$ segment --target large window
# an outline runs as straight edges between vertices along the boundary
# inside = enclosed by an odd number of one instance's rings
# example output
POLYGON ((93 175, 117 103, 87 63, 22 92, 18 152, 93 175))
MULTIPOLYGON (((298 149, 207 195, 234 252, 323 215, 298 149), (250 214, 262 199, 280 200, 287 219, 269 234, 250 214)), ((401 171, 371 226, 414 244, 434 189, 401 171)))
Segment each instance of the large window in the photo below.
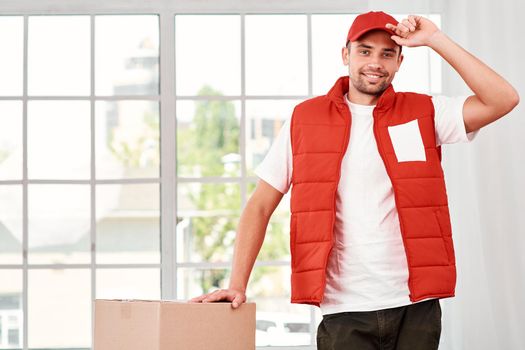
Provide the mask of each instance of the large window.
MULTIPOLYGON (((236 229, 241 211, 258 182, 252 170, 260 163, 295 105, 306 98, 326 93, 338 77, 348 73, 340 58, 346 35, 355 13, 216 13, 202 9, 191 15, 174 10, 121 12, 63 11, 0 16, 0 126, 0 349, 90 349, 92 345, 92 299, 97 298, 187 299, 228 285, 236 229)), ((267 235, 248 285, 248 299, 257 303, 257 345, 299 349, 315 349, 315 331, 322 316, 316 307, 290 304, 289 197, 287 193, 271 219, 267 235)), ((394 82, 395 89, 441 94, 440 59, 426 48, 404 49, 405 60, 394 82)), ((439 25, 439 14, 431 16, 439 25)))

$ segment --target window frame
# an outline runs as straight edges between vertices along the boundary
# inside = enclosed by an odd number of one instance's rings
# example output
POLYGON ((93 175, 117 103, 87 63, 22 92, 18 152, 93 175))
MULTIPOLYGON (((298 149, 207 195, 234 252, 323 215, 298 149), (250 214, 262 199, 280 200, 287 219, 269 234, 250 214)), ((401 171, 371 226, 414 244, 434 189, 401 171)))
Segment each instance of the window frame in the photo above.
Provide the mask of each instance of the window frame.
MULTIPOLYGON (((104 267, 146 267, 161 268, 161 299, 177 299, 176 275, 178 267, 215 268, 230 268, 230 263, 178 263, 176 254, 177 184, 193 182, 210 183, 233 182, 241 185, 241 206, 246 205, 248 183, 256 182, 257 178, 246 175, 245 139, 245 100, 245 16, 252 14, 303 14, 307 16, 308 53, 308 96, 271 96, 277 99, 304 99, 312 97, 312 49, 311 16, 317 14, 345 14, 365 12, 379 6, 392 13, 422 13, 443 15, 447 7, 444 2, 402 0, 395 3, 387 2, 351 2, 339 0, 320 3, 312 0, 297 2, 268 1, 218 0, 212 4, 205 2, 179 2, 164 0, 152 0, 147 2, 136 0, 114 0, 83 2, 72 2, 68 0, 19 0, 0 3, 1 16, 24 16, 24 59, 23 96, 0 97, 0 100, 17 100, 23 102, 23 180, 0 181, 0 185, 22 185, 23 203, 23 263, 14 265, 0 265, 0 269, 13 269, 22 271, 23 277, 22 309, 23 321, 23 349, 28 349, 28 323, 27 319, 28 291, 28 269, 71 268, 91 268, 91 295, 94 300, 96 293, 96 276, 95 225, 96 185, 102 183, 160 183, 160 204, 161 264, 105 264, 104 267), (101 98, 94 95, 94 24, 96 15, 134 15, 159 15, 160 64, 159 73, 159 94, 154 96, 133 96, 128 98, 140 100, 149 99, 160 102, 160 140, 161 158, 160 177, 156 179, 96 180, 94 171, 95 153, 94 133, 91 133, 91 178, 85 182, 91 186, 91 264, 63 264, 29 265, 27 261, 28 242, 28 184, 41 183, 63 184, 80 182, 67 180, 28 180, 27 163, 27 102, 35 97, 27 96, 27 65, 28 17, 34 15, 90 15, 91 30, 91 90, 89 98, 85 96, 80 98, 91 102, 91 130, 94 131, 95 102, 101 98), (221 97, 241 101, 240 146, 242 163, 240 177, 181 178, 176 175, 177 151, 177 123, 175 117, 176 104, 178 100, 197 100, 189 96, 177 96, 175 86, 175 16, 182 14, 232 14, 241 16, 241 95, 221 97)), ((315 350, 315 330, 316 324, 314 307, 311 307, 311 346, 275 347, 271 349, 315 350)), ((285 266, 290 263, 286 261, 257 261, 255 266, 285 266)), ((123 96, 104 97, 108 100, 122 100, 123 96)), ((49 99, 64 100, 72 97, 54 96, 49 99)), ((249 96, 250 99, 264 98, 260 96, 249 96)), ((208 99, 217 99, 216 95, 208 99)))

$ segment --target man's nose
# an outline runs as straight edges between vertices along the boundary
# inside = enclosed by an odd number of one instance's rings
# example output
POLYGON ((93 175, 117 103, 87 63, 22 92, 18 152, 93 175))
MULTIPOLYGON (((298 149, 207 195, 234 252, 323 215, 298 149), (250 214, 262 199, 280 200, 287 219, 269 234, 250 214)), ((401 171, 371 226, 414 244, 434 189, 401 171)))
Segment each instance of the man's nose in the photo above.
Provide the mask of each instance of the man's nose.
POLYGON ((369 63, 368 65, 367 63, 367 68, 371 70, 381 70, 382 68, 383 67, 379 64, 375 63, 369 63))

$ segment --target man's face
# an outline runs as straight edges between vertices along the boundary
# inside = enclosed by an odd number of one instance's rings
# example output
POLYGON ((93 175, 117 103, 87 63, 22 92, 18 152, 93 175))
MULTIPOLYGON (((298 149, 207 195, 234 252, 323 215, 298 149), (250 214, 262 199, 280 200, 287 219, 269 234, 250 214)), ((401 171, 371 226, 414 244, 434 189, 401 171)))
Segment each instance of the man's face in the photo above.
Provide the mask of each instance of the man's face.
POLYGON ((371 95, 379 95, 389 86, 400 66, 403 59, 403 55, 399 53, 400 49, 398 45, 390 38, 390 34, 382 30, 373 30, 364 34, 357 40, 350 43, 351 49, 343 48, 343 60, 344 64, 349 66, 349 75, 351 82, 351 86, 361 93, 371 95))

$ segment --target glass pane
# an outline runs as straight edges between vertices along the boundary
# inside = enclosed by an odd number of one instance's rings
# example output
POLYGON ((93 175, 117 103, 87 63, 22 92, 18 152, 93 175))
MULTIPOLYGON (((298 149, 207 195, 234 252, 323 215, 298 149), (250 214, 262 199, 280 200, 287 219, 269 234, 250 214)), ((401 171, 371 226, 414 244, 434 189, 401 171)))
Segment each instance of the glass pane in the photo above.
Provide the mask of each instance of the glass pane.
POLYGON ((184 268, 177 268, 177 299, 181 299, 186 300, 217 289, 227 288, 228 286, 230 275, 230 269, 206 269, 184 268))
POLYGON ((347 14, 330 14, 324 15, 312 15, 312 62, 313 70, 312 74, 313 92, 314 95, 322 95, 326 94, 340 76, 348 75, 348 66, 345 66, 342 60, 341 51, 346 43, 346 36, 351 25, 357 15, 347 14))
POLYGON ((292 346, 311 345, 310 306, 293 304, 290 301, 290 280, 291 270, 289 266, 261 266, 253 269, 247 291, 247 298, 257 304, 256 321, 256 346, 292 346))
POLYGON ((404 57, 403 61, 392 83, 396 91, 408 91, 427 94, 430 93, 430 77, 429 54, 429 48, 425 47, 416 47, 408 48, 404 47, 402 53, 404 57))
POLYGON ((159 93, 159 20, 157 15, 103 15, 95 17, 95 95, 155 95, 159 93))
POLYGON ((29 16, 28 27, 28 95, 47 95, 76 96, 90 95, 90 16, 63 16, 29 16))
POLYGON ((19 185, 4 185, 0 187, 0 264, 22 264, 22 259, 22 187, 19 185))
POLYGON ((130 185, 112 184, 110 185, 97 185, 96 192, 96 209, 97 263, 160 263, 160 212, 159 205, 160 201, 159 184, 136 184, 130 185))
POLYGON ((273 143, 286 119, 290 119, 295 105, 302 101, 298 100, 248 100, 246 103, 246 161, 247 170, 249 176, 254 176, 254 170, 262 161, 273 143))
POLYGON ((22 304, 23 300, 22 270, 0 270, 0 295, 0 349, 6 349, 21 348, 23 344, 23 308, 22 304))
MULTIPOLYGON (((268 261, 272 260, 291 261, 290 250, 290 197, 291 191, 290 191, 282 197, 282 199, 272 215, 268 224, 265 238, 257 259, 259 261, 268 261)), ((248 183, 248 198, 252 195, 255 189, 256 185, 255 183, 248 183)))
POLYGON ((221 176, 240 176, 240 101, 233 101, 211 100, 209 101, 181 101, 177 103, 177 175, 183 177, 221 176))
POLYGON ((147 101, 117 101, 113 102, 97 101, 95 106, 96 112, 96 129, 95 133, 96 143, 96 168, 97 178, 159 178, 160 155, 159 146, 160 139, 159 118, 159 102, 147 101))
POLYGON ((89 348, 91 344, 91 292, 90 273, 89 269, 54 269, 44 269, 40 270, 29 270, 28 275, 28 341, 30 349, 58 349, 89 348))
POLYGON ((233 248, 240 212, 240 186, 234 183, 218 184, 209 184, 194 183, 190 184, 179 184, 178 188, 177 241, 177 262, 193 262, 204 261, 211 262, 228 261, 232 259, 233 248))
POLYGON ((143 268, 135 269, 97 269, 96 298, 101 299, 148 299, 159 300, 161 297, 160 292, 160 269, 156 268, 143 268))
POLYGON ((306 95, 308 91, 308 69, 307 34, 307 15, 246 15, 246 94, 251 95, 306 95))
POLYGON ((0 96, 21 96, 23 85, 23 46, 24 42, 23 33, 23 17, 19 16, 0 16, 0 41, 2 44, 2 53, 0 56, 0 80, 0 96))
POLYGON ((28 101, 28 166, 29 178, 36 179, 90 179, 90 108, 89 101, 28 101))
POLYGON ((0 180, 13 180, 22 178, 22 153, 23 155, 22 140, 23 136, 22 131, 22 101, 0 101, 0 123, 2 127, 0 129, 0 180))
POLYGON ((89 263, 91 259, 90 254, 90 185, 29 185, 28 192, 28 204, 29 226, 28 241, 29 249, 28 260, 30 264, 89 263))
POLYGON ((241 71, 240 34, 240 16, 236 15, 177 15, 175 18, 176 52, 176 87, 177 95, 240 95, 241 71))

